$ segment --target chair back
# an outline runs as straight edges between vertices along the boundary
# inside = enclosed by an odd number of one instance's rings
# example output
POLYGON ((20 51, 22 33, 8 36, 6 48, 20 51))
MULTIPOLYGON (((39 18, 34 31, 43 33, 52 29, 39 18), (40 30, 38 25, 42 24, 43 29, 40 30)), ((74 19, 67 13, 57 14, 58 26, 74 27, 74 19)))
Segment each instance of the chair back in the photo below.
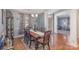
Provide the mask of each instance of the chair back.
POLYGON ((26 36, 29 40, 30 34, 30 29, 28 28, 26 28, 24 34, 25 32, 25 38, 26 36))
POLYGON ((51 32, 52 31, 46 31, 44 34, 44 38, 43 43, 48 43, 50 38, 51 32))
POLYGON ((45 28, 41 27, 40 31, 41 29, 41 32, 45 32, 45 28))
POLYGON ((27 36, 30 37, 30 29, 28 29, 30 28, 26 29, 27 36))

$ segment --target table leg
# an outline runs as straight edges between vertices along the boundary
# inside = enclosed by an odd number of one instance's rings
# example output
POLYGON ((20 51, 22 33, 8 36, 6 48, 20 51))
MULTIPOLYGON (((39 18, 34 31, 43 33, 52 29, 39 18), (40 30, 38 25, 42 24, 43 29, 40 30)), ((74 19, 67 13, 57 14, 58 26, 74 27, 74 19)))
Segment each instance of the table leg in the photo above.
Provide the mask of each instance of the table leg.
POLYGON ((38 44, 36 40, 35 41, 35 50, 39 49, 38 48, 38 44))

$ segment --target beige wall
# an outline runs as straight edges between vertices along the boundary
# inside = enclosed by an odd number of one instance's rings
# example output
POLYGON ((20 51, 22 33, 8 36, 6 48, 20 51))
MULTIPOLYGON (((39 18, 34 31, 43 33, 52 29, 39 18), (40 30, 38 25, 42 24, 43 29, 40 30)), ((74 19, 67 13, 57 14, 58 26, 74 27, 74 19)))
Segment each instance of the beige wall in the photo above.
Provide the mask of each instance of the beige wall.
POLYGON ((3 29, 2 22, 2 12, 0 8, 0 32, 1 34, 3 29))
POLYGON ((78 16, 77 19, 78 17, 77 22, 77 36, 79 39, 79 9, 77 13, 78 16))
POLYGON ((77 10, 73 9, 72 11, 71 9, 70 18, 70 37, 69 42, 71 46, 77 47, 78 46, 77 43, 77 10))
POLYGON ((44 20, 45 30, 48 30, 48 13, 44 13, 44 20))
POLYGON ((54 30, 52 29, 53 27, 53 23, 52 25, 53 21, 53 15, 48 15, 48 26, 49 30, 54 30))

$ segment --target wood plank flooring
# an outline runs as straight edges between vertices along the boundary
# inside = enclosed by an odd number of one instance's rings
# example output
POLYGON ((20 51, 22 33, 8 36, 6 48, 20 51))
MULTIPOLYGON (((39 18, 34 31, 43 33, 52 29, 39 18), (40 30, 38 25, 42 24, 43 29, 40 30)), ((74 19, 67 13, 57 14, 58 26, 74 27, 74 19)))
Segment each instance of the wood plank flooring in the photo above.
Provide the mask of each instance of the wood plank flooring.
POLYGON ((26 50, 26 48, 23 41, 21 40, 23 39, 15 39, 14 42, 14 49, 17 50, 26 50))
MULTIPOLYGON (((61 34, 59 34, 55 37, 57 37, 56 42, 55 46, 54 44, 53 46, 51 42, 50 45, 50 50, 79 50, 79 45, 77 48, 70 46, 67 40, 65 40, 64 36, 61 34)), ((24 44, 23 39, 24 38, 17 38, 19 39, 15 39, 14 42, 14 50, 27 50, 27 49, 24 44)), ((78 46, 79 44, 79 38, 78 40, 78 46)), ((6 47, 6 46, 5 45, 5 47, 6 47)))
MULTIPOLYGON (((14 41, 13 46, 14 50, 26 50, 26 47, 25 46, 22 38, 16 38, 18 39, 14 39, 14 41)), ((4 48, 4 49, 8 49, 8 45, 5 41, 4 48)))

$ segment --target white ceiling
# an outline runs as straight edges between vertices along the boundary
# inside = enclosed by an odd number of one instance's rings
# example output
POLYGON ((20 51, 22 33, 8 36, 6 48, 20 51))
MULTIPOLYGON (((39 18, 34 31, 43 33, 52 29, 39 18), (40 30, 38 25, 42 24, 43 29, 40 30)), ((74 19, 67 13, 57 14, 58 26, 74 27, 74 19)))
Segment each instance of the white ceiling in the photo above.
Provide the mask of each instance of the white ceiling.
POLYGON ((39 13, 37 14, 41 13, 48 12, 48 14, 58 11, 60 9, 12 9, 12 11, 16 11, 17 12, 30 14, 35 13, 39 13))

